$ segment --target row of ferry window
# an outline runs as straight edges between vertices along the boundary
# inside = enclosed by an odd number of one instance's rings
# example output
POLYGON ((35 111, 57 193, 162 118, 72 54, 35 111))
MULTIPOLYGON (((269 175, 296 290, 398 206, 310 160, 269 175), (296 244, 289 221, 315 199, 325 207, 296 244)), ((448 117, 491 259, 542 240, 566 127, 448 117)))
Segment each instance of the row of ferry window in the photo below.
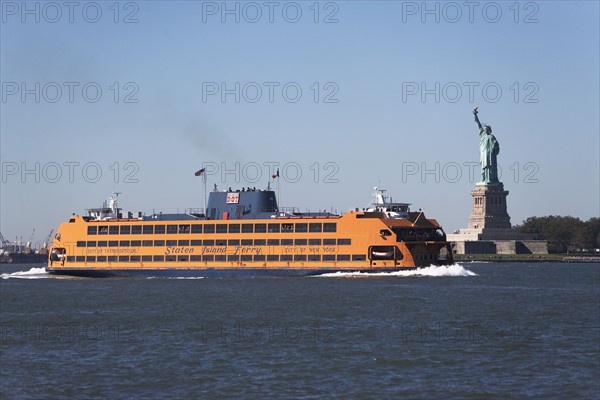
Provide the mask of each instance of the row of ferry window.
POLYGON ((88 226, 87 235, 128 234, 175 234, 202 233, 206 234, 223 233, 303 233, 309 232, 314 233, 319 233, 323 232, 332 233, 337 231, 337 223, 331 223, 258 223, 254 224, 250 223, 232 223, 228 224, 200 224, 146 225, 114 225, 88 226))
POLYGON ((225 261, 232 262, 260 262, 267 261, 271 262, 316 261, 332 262, 339 261, 365 261, 367 257, 363 254, 358 254, 350 255, 346 254, 334 255, 324 255, 312 254, 310 255, 194 255, 190 256, 184 255, 165 255, 121 256, 67 256, 67 262, 186 262, 190 261, 203 262, 225 261))
POLYGON ((320 246, 351 245, 351 238, 341 238, 339 239, 331 238, 329 239, 245 239, 214 240, 210 239, 200 240, 126 240, 116 241, 118 240, 102 241, 77 241, 77 247, 125 247, 178 246, 275 246, 320 246))

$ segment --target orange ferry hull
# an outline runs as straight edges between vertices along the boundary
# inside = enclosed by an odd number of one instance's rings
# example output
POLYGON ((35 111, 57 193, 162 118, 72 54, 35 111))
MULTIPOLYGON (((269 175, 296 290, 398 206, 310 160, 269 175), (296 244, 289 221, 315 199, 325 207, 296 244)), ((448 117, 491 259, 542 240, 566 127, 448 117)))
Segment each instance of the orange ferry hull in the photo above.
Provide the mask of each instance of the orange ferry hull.
MULTIPOLYGON (((362 268, 357 269, 349 268, 323 268, 309 269, 287 268, 271 268, 267 269, 251 268, 200 268, 188 269, 172 268, 150 269, 116 269, 94 268, 87 269, 77 268, 72 269, 64 268, 59 269, 47 269, 50 273, 62 275, 99 278, 112 277, 137 278, 247 278, 274 277, 291 277, 314 276, 330 273, 341 272, 355 272, 368 273, 395 272, 399 270, 398 268, 382 268, 375 271, 371 268, 362 268)), ((413 270, 418 267, 402 268, 402 270, 413 270)))

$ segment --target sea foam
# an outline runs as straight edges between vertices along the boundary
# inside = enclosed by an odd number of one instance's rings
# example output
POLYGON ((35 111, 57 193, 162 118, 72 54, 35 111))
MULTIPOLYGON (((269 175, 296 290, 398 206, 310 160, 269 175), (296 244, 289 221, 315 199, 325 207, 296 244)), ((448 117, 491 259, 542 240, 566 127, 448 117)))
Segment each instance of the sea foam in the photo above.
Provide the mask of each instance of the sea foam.
POLYGON ((459 264, 454 264, 447 266, 432 266, 426 267, 403 271, 385 272, 341 272, 327 273, 316 276, 320 277, 446 277, 469 276, 477 276, 477 274, 465 268, 459 264))
POLYGON ((44 267, 38 268, 32 268, 27 271, 18 271, 11 273, 4 273, 0 275, 1 279, 37 279, 50 278, 51 274, 46 271, 44 267))

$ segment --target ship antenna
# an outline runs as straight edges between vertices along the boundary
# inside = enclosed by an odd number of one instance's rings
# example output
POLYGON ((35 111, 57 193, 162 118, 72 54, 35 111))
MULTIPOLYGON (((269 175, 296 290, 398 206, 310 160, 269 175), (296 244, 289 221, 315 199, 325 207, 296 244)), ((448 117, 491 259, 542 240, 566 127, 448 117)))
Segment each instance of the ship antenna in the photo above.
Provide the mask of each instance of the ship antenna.
POLYGON ((417 217, 414 221, 412 225, 414 227, 418 220, 421 216, 423 213, 422 209, 419 209, 419 213, 417 217))

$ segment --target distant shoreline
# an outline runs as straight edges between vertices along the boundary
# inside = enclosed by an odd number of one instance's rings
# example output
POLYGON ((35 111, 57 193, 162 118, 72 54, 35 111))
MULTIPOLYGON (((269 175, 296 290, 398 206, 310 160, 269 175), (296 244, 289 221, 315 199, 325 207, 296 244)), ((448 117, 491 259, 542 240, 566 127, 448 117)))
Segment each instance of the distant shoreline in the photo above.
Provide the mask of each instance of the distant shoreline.
POLYGON ((453 259, 457 262, 537 262, 553 262, 576 263, 600 263, 600 256, 573 256, 565 254, 530 255, 494 254, 474 254, 472 255, 455 255, 453 259))

